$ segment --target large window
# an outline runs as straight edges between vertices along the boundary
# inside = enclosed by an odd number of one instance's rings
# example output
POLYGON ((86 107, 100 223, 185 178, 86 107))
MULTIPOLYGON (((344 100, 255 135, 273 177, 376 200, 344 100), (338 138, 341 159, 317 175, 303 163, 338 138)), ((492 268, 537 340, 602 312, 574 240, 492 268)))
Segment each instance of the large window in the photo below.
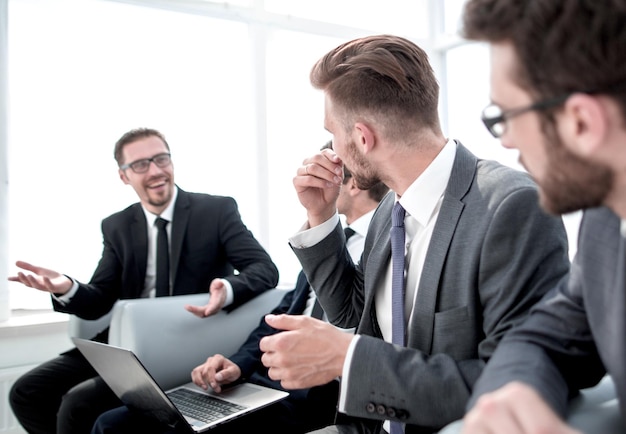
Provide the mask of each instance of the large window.
MULTIPOLYGON (((9 2, 9 259, 11 264, 20 259, 63 272, 85 281, 89 279, 99 259, 102 247, 100 224, 102 218, 137 201, 134 191, 120 181, 113 155, 113 144, 124 132, 134 127, 145 126, 162 130, 171 145, 176 172, 176 181, 183 189, 229 195, 237 198, 245 221, 256 234, 260 234, 255 189, 258 166, 255 156, 254 97, 248 27, 243 23, 106 1, 60 0, 18 0, 9 2)), ((11 294, 12 307, 50 307, 49 297, 14 283, 11 294)))
MULTIPOLYGON (((119 180, 112 152, 114 142, 128 129, 145 125, 162 130, 171 145, 177 183, 182 189, 234 196, 245 223, 268 250, 281 271, 281 282, 287 286, 295 281, 299 266, 286 241, 306 218, 292 187, 292 177, 303 158, 318 150, 330 138, 323 128, 323 96, 311 88, 307 75, 314 62, 329 49, 350 38, 372 33, 394 32, 416 39, 428 36, 426 1, 395 0, 386 5, 376 1, 310 2, 262 1, 213 2, 65 0, 9 0, 8 69, 9 104, 8 153, 9 168, 8 237, 9 274, 15 273, 14 261, 23 260, 63 272, 85 281, 89 279, 100 256, 102 247, 100 220, 136 201, 134 191, 119 180)), ((16 284, 9 284, 12 308, 50 308, 49 296, 16 284)))

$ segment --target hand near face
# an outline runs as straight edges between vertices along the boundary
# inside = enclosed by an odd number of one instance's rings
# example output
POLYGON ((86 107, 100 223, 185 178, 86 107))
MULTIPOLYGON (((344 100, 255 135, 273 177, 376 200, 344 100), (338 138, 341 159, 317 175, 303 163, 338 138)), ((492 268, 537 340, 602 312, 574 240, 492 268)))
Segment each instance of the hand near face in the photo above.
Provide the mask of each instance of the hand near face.
POLYGON ((326 149, 317 154, 304 160, 302 166, 298 168, 297 174, 293 179, 293 183, 301 203, 307 210, 309 223, 311 227, 318 225, 329 219, 336 211, 336 202, 343 179, 343 166, 341 161, 331 149, 326 149))
POLYGON ((191 377, 194 384, 206 390, 210 387, 217 393, 221 393, 222 385, 229 384, 237 380, 241 377, 241 369, 229 359, 219 354, 208 358, 205 363, 194 368, 191 373, 191 377))
POLYGON ((37 266, 31 264, 23 261, 17 261, 16 266, 26 271, 27 273, 19 271, 17 276, 10 276, 7 280, 21 283, 28 287, 34 288, 46 292, 53 293, 57 295, 62 295, 66 293, 71 289, 73 282, 67 276, 52 270, 37 266))
POLYGON ((201 318, 210 316, 220 311, 226 302, 227 292, 226 287, 222 279, 216 278, 211 283, 209 288, 210 296, 208 304, 204 306, 199 306, 185 305, 186 310, 201 318))
POLYGON ((566 425, 564 421, 554 412, 533 388, 523 383, 513 382, 491 393, 483 395, 472 409, 468 412, 463 421, 462 434, 525 434, 540 433, 563 434, 583 434, 566 425))
POLYGON ((273 335, 264 337, 260 342, 260 348, 264 353, 261 360, 264 365, 269 368, 269 377, 274 380, 280 380, 282 386, 286 389, 295 389, 306 388, 326 384, 341 375, 347 350, 354 335, 346 333, 323 321, 306 316, 298 315, 268 315, 264 318, 270 326, 284 331, 273 335))

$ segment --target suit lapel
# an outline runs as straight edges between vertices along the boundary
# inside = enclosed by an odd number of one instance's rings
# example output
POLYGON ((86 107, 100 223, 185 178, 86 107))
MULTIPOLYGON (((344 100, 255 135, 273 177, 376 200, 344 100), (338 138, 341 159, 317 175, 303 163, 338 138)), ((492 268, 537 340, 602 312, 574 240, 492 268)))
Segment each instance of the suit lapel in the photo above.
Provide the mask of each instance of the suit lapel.
POLYGON ((133 208, 133 213, 132 220, 130 224, 130 238, 132 243, 136 266, 134 279, 135 279, 137 283, 136 287, 139 288, 139 292, 135 295, 139 297, 144 284, 146 274, 147 264, 148 245, 146 217, 140 204, 136 203, 133 208))
POLYGON ((427 352, 431 349, 433 334, 436 305, 439 285, 446 257, 449 251, 452 239, 464 206, 462 199, 470 189, 476 172, 477 159, 458 142, 455 159, 442 204, 428 249, 421 276, 412 316, 410 321, 407 346, 427 352))
POLYGON ((365 259, 366 263, 365 289, 364 300, 364 315, 367 315, 368 320, 361 322, 359 332, 362 331, 383 338, 379 328, 376 316, 375 299, 376 290, 380 287, 380 279, 384 278, 391 254, 390 236, 391 220, 391 211, 395 201, 395 193, 390 193, 383 200, 379 206, 370 224, 367 237, 374 237, 371 248, 368 255, 365 259))
POLYGON ((180 259, 184 237, 188 223, 190 212, 190 204, 189 195, 179 188, 178 195, 175 206, 171 236, 170 259, 170 270, 172 274, 172 294, 176 296, 176 283, 177 271, 180 259))

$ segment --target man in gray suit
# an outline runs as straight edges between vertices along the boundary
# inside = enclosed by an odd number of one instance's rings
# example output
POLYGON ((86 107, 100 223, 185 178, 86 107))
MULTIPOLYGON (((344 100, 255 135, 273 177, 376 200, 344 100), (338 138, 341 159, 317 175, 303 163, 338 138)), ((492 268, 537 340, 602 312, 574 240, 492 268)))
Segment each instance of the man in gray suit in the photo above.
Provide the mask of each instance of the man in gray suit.
POLYGON ((546 0, 538 1, 470 0, 464 14, 465 33, 469 38, 489 42, 491 51, 491 97, 494 104, 483 112, 483 122, 504 146, 518 148, 523 162, 540 185, 541 204, 554 215, 584 209, 578 240, 578 248, 570 273, 531 314, 527 320, 503 340, 476 387, 463 428, 466 433, 570 433, 574 431, 563 422, 568 397, 579 388, 593 386, 608 371, 615 384, 622 417, 626 417, 626 61, 626 1, 593 1, 546 0))
POLYGON ((356 335, 344 335, 333 327, 310 318, 283 315, 266 317, 270 326, 286 331, 263 339, 260 344, 269 375, 287 388, 311 387, 341 377, 337 429, 341 432, 397 432, 416 433, 433 432, 462 415, 473 385, 504 333, 524 318, 531 306, 569 270, 567 240, 561 219, 545 214, 537 204, 537 188, 527 174, 476 157, 459 142, 445 137, 440 128, 437 109, 439 87, 425 52, 406 39, 384 35, 363 38, 341 45, 324 56, 312 69, 311 82, 325 93, 325 128, 333 134, 333 148, 306 159, 293 180, 300 201, 307 210, 308 223, 289 241, 331 322, 342 328, 357 327, 356 335), (371 223, 361 260, 355 265, 347 252, 335 205, 344 161, 361 189, 381 180, 393 190, 379 205, 371 223), (390 233, 392 209, 398 202, 405 208, 405 249, 404 344, 392 344, 391 262, 390 233))

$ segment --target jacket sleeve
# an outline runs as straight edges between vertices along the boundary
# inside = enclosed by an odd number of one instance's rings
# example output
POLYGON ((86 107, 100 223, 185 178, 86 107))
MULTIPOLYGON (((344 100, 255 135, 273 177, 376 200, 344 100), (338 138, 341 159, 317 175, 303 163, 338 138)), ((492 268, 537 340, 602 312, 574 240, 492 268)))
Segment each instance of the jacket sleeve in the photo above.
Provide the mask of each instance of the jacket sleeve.
POLYGON ((276 287, 279 277, 278 269, 267 252, 254 237, 244 224, 238 211, 236 202, 231 197, 222 203, 223 208, 219 218, 220 236, 228 260, 238 272, 230 276, 224 276, 232 285, 234 296, 233 304, 228 308, 234 308, 251 299, 266 290, 276 287))

